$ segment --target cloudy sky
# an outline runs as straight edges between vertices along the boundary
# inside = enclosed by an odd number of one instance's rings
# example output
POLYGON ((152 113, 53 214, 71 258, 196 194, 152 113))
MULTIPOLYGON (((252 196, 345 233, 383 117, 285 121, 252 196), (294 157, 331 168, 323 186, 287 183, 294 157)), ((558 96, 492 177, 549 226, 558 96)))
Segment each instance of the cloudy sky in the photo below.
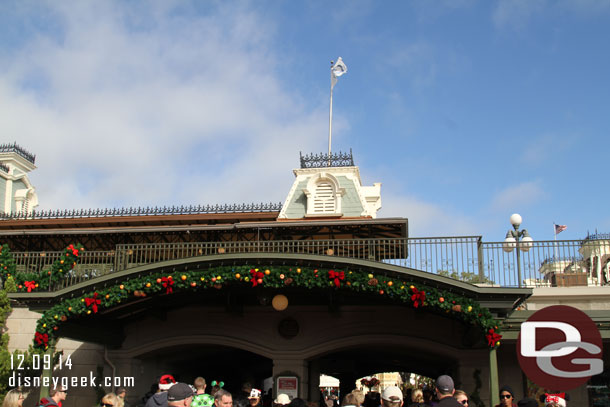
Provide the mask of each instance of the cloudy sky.
POLYGON ((296 1, 0 1, 0 142, 16 142, 36 155, 37 170, 30 177, 38 192, 41 209, 270 202, 283 202, 293 180, 292 169, 299 165, 299 153, 322 152, 328 148, 329 62, 341 55, 348 68, 334 91, 333 151, 352 151, 365 185, 382 182, 383 217, 409 217, 411 236, 482 235, 489 241, 503 240, 511 213, 519 212, 535 240, 552 240, 553 221, 569 227, 558 238, 584 238, 588 231, 610 232, 608 168, 610 117, 610 0, 580 0, 296 1))

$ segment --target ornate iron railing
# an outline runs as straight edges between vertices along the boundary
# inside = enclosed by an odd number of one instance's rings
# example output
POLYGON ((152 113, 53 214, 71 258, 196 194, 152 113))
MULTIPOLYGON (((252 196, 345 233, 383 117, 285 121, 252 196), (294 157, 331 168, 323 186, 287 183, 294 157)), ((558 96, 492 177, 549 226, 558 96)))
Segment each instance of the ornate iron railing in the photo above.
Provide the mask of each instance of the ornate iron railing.
POLYGON ((35 163, 35 155, 30 153, 18 145, 17 146, 16 142, 12 144, 0 144, 0 153, 13 152, 14 152, 21 156, 33 164, 35 163))
POLYGON ((586 235, 588 236, 584 239, 587 240, 610 240, 610 233, 594 233, 596 234, 586 235))
POLYGON ((15 213, 6 213, 0 212, 0 220, 25 219, 50 219, 73 218, 110 217, 139 216, 184 215, 199 214, 224 213, 279 212, 283 204, 280 203, 253 203, 251 204, 200 205, 181 206, 113 208, 99 209, 78 209, 39 211, 34 210, 30 213, 21 212, 15 213))
MULTIPOLYGON (((83 281, 140 266, 168 261, 215 255, 269 253, 315 255, 364 260, 419 270, 485 286, 512 287, 566 286, 573 285, 604 285, 610 283, 609 269, 610 245, 607 241, 599 241, 593 249, 590 241, 583 247, 583 241, 536 241, 527 252, 520 252, 519 263, 515 252, 504 252, 502 242, 484 243, 479 236, 469 237, 370 239, 299 240, 208 242, 117 245, 114 251, 107 252, 83 251, 80 262, 68 275, 61 287, 69 286, 83 281)), ((60 257, 61 252, 14 252, 19 272, 37 272, 44 277, 54 261, 60 257)))
POLYGON ((314 168, 337 167, 343 167, 354 166, 354 162, 351 148, 349 154, 340 152, 328 154, 324 153, 317 154, 311 154, 304 156, 300 153, 300 158, 301 168, 314 168))

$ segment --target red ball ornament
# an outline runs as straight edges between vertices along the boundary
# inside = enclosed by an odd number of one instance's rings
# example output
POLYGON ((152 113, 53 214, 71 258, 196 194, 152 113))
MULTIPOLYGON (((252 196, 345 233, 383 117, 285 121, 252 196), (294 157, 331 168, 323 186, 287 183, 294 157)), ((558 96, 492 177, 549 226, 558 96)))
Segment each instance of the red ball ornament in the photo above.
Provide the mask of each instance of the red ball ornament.
POLYGON ((440 297, 439 300, 440 303, 443 303, 445 301, 443 297, 440 297))

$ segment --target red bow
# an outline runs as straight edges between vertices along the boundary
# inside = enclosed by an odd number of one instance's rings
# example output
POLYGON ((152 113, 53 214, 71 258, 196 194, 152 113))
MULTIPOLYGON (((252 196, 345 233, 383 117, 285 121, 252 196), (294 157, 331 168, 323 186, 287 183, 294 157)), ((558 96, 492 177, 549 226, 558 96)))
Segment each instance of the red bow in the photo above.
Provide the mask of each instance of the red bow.
POLYGON ((78 256, 79 252, 71 243, 67 248, 68 251, 71 251, 74 256, 78 256))
POLYGON ((560 403, 560 401, 565 401, 565 393, 551 394, 549 394, 545 393, 546 399, 545 398, 545 403, 560 403))
POLYGON ((421 303, 422 307, 426 296, 425 291, 419 291, 417 288, 413 287, 412 291, 413 293, 411 297, 412 302, 413 301, 415 309, 416 307, 417 309, 421 303))
POLYGON ((488 334, 486 336, 488 342, 488 346, 493 347, 491 348, 495 347, 496 344, 502 337, 503 336, 496 333, 495 333, 494 329, 490 329, 488 334))
POLYGON ((256 269, 252 269, 251 268, 250 273, 252 276, 251 280, 252 282, 252 287, 254 287, 261 283, 258 282, 259 278, 261 281, 264 277, 264 273, 259 271, 256 271, 256 269))
POLYGON ((25 280, 24 285, 27 289, 28 292, 31 292, 36 286, 35 281, 26 281, 25 280))
POLYGON ((173 289, 172 285, 174 284, 173 278, 170 276, 168 277, 162 277, 162 283, 164 288, 165 286, 166 290, 166 294, 173 293, 173 289))
POLYGON ((93 296, 94 297, 85 298, 85 303, 88 308, 90 305, 94 313, 98 313, 98 307, 101 303, 101 299, 98 299, 98 294, 96 291, 93 296))
POLYGON ((35 340, 38 345, 43 345, 46 347, 48 343, 48 334, 41 334, 40 332, 36 332, 35 335, 35 340))
POLYGON ((328 275, 329 273, 329 279, 333 281, 336 287, 340 287, 340 280, 344 280, 344 271, 336 272, 333 270, 329 270, 328 275))

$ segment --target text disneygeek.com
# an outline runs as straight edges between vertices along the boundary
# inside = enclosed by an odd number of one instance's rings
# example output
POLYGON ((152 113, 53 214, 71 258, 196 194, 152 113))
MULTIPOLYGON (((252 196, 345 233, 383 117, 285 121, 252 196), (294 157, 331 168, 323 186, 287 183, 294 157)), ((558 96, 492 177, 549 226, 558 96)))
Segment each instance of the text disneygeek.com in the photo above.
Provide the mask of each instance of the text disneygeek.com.
POLYGON ((44 377, 33 377, 21 374, 21 372, 13 371, 8 383, 10 387, 46 387, 57 388, 61 387, 66 389, 80 387, 95 387, 99 386, 106 387, 134 387, 135 383, 134 377, 122 377, 118 376, 112 377, 99 377, 90 372, 88 376, 44 377))

